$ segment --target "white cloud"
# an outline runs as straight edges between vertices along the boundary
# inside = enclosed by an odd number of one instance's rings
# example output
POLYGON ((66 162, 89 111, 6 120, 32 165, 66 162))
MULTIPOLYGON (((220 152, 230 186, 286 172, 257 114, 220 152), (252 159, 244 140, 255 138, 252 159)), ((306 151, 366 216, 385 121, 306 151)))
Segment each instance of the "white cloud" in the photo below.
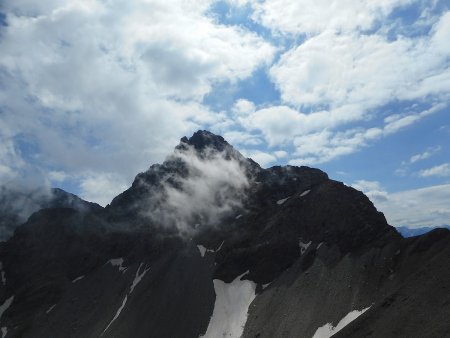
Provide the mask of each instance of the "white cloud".
POLYGON ((388 220, 391 225, 400 226, 418 227, 425 226, 440 226, 446 224, 450 224, 450 211, 448 207, 448 202, 450 199, 450 184, 441 185, 405 191, 389 194, 388 199, 384 202, 377 204, 378 209, 384 212, 388 220))
POLYGON ((424 177, 439 176, 443 177, 448 176, 450 176, 450 164, 446 163, 444 164, 439 165, 426 169, 422 170, 419 172, 419 176, 424 177))
POLYGON ((275 151, 274 154, 278 159, 286 158, 288 155, 289 154, 285 151, 281 150, 277 151, 275 151))
POLYGON ((330 161, 342 156, 356 152, 369 145, 376 140, 390 135, 401 130, 431 114, 441 111, 444 105, 438 105, 424 111, 412 112, 408 115, 404 115, 388 120, 382 127, 371 127, 367 129, 361 128, 355 128, 337 132, 333 131, 333 121, 324 121, 321 131, 314 131, 299 136, 291 135, 293 144, 296 150, 293 154, 295 157, 289 161, 289 164, 296 165, 316 164, 330 161))
MULTIPOLYGON (((21 0, 5 3, 2 8, 8 24, 2 28, 0 63, 0 100, 2 107, 0 126, 8 126, 8 138, 14 144, 14 137, 23 136, 36 148, 40 166, 45 168, 55 166, 75 177, 109 173, 112 167, 125 182, 152 163, 162 160, 180 137, 202 127, 229 124, 223 114, 215 113, 201 104, 201 100, 217 83, 226 82, 231 84, 251 76, 254 70, 271 61, 275 49, 256 34, 237 26, 219 24, 208 12, 212 1, 140 1, 136 2, 66 1, 49 1, 38 3, 21 0)), ((11 166, 0 161, 2 174, 7 175, 11 166)))
POLYGON ((339 34, 334 31, 327 31, 311 38, 282 55, 279 61, 270 70, 271 76, 281 91, 283 101, 296 105, 305 106, 327 105, 332 109, 351 105, 355 105, 363 112, 382 105, 396 99, 403 100, 421 99, 429 95, 443 95, 447 97, 450 89, 450 69, 448 61, 449 50, 445 42, 447 25, 450 25, 450 13, 442 15, 441 19, 433 28, 430 36, 413 38, 399 37, 393 41, 380 34, 365 35, 357 33, 339 34))
POLYGON ((450 185, 446 184, 390 193, 384 189, 378 181, 372 181, 360 180, 352 184, 353 187, 364 192, 376 206, 378 210, 383 212, 387 219, 388 223, 394 226, 422 227, 425 226, 440 226, 446 224, 450 224, 450 211, 448 208, 448 201, 450 198, 450 185))
POLYGON ((354 182, 351 186, 356 189, 364 192, 370 199, 373 203, 376 203, 386 201, 388 198, 388 194, 378 181, 357 180, 359 181, 354 182))
POLYGON ((275 161, 276 163, 277 157, 276 156, 269 153, 258 150, 243 150, 242 152, 244 156, 245 156, 252 159, 260 165, 265 168, 267 168, 271 163, 272 165, 275 161))
MULTIPOLYGON (((396 39, 389 38, 382 29, 372 34, 363 34, 358 31, 325 29, 284 53, 276 64, 271 67, 270 75, 281 93, 282 105, 264 107, 238 119, 239 123, 248 131, 260 131, 269 147, 282 146, 293 144, 296 148, 291 164, 314 164, 326 162, 357 151, 378 139, 398 132, 430 115, 445 109, 450 101, 450 67, 449 60, 450 50, 446 47, 447 27, 450 23, 450 11, 435 19, 428 35, 409 37, 398 35, 396 39), (382 108, 392 103, 401 102, 405 105, 411 101, 416 103, 394 114, 382 108), (378 121, 389 112, 383 123, 378 121)), ((386 2, 387 9, 392 7, 393 2, 386 2)))
POLYGON ((409 163, 412 164, 426 159, 432 156, 438 152, 440 151, 441 147, 439 146, 431 148, 430 148, 427 150, 425 152, 413 155, 409 160, 409 163))
POLYGON ((384 18, 391 13, 393 9, 414 2, 414 0, 386 0, 376 1, 364 0, 360 1, 346 0, 318 0, 314 1, 302 0, 293 1, 285 0, 275 0, 262 2, 254 1, 253 4, 255 11, 254 18, 266 26, 279 33, 302 34, 316 34, 326 30, 349 31, 357 29, 366 30, 371 28, 376 21, 384 18))
POLYGON ((240 99, 236 101, 232 109, 232 111, 239 115, 247 115, 254 112, 256 108, 253 102, 250 101, 245 99, 240 99))
POLYGON ((48 174, 48 179, 53 183, 60 183, 64 181, 70 177, 64 172, 62 171, 50 171, 48 174))
POLYGON ((228 131, 223 134, 224 138, 231 144, 235 146, 242 145, 253 146, 261 144, 262 142, 261 138, 257 136, 251 134, 247 132, 237 131, 228 131))
POLYGON ((113 198, 123 191, 129 187, 130 183, 126 181, 120 176, 116 174, 112 173, 92 173, 81 178, 80 188, 81 190, 80 197, 88 201, 93 201, 103 206, 105 206, 110 203, 113 198))
POLYGON ((286 52, 270 70, 271 76, 280 90, 282 99, 288 104, 300 107, 295 109, 287 105, 274 106, 261 109, 240 120, 243 126, 251 130, 260 130, 270 147, 292 143, 298 148, 290 164, 315 164, 330 161, 338 157, 355 152, 376 139, 395 133, 447 107, 450 97, 450 66, 448 62, 450 53, 444 40, 447 36, 446 29, 450 22, 450 13, 443 14, 432 28, 429 36, 413 38, 399 37, 395 40, 390 40, 381 33, 366 35, 355 32, 337 33, 336 31, 328 30, 310 38, 298 46, 286 52), (421 111, 414 105, 400 113, 386 116, 383 125, 374 125, 375 118, 380 108, 394 101, 406 101, 413 100, 431 103, 430 108, 421 111), (367 126, 345 129, 347 124, 362 122, 367 126), (372 126, 367 127, 368 121, 372 126))

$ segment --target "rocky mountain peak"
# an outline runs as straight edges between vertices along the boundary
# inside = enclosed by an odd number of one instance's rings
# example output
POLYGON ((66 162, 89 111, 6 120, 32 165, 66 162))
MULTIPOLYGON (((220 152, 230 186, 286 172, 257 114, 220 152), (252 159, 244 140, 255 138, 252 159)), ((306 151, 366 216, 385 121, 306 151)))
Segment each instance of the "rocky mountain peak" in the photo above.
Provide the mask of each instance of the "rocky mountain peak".
POLYGON ((228 148, 233 148, 222 136, 216 135, 208 131, 204 130, 198 130, 189 138, 185 137, 181 138, 179 147, 184 145, 188 145, 192 146, 197 150, 201 151, 207 148, 213 149, 219 151, 219 152, 223 151, 228 148))

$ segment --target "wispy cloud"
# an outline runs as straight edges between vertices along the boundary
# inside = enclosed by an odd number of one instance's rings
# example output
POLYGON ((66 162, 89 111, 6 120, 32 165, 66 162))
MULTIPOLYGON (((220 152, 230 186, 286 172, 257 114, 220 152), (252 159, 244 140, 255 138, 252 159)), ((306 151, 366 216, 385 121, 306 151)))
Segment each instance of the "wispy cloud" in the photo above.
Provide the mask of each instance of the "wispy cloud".
POLYGON ((393 193, 388 193, 378 181, 356 181, 352 186, 359 190, 365 192, 375 205, 377 209, 385 214, 389 224, 396 226, 421 227, 424 226, 440 226, 446 224, 450 224, 450 211, 448 207, 448 202, 450 199, 450 185, 446 184, 416 189, 401 191, 393 193))
POLYGON ((450 176, 450 164, 446 163, 439 165, 426 169, 422 170, 419 172, 419 176, 424 177, 439 176, 441 177, 450 176))
POLYGON ((409 164, 410 162, 412 164, 426 159, 429 158, 441 150, 441 147, 439 146, 431 148, 422 153, 413 155, 409 160, 409 164))

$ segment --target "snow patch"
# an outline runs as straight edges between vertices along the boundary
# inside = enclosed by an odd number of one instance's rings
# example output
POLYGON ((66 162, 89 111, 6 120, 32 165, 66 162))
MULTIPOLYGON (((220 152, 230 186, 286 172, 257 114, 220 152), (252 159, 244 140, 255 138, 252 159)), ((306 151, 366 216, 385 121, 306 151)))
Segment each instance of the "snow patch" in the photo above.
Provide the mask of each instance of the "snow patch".
POLYGON ((262 288, 263 290, 267 288, 271 283, 272 282, 265 284, 262 285, 262 288))
POLYGON ((53 305, 49 307, 46 311, 46 314, 49 314, 53 309, 56 305, 57 304, 53 304, 53 305))
POLYGON ((0 262, 0 268, 1 280, 3 285, 6 285, 6 281, 5 272, 3 269, 3 264, 4 263, 0 262))
POLYGON ((119 308, 114 317, 110 322, 107 327, 106 327, 102 333, 102 336, 105 333, 112 324, 119 316, 121 312, 125 306, 126 303, 128 298, 128 295, 126 295, 123 301, 121 306, 119 308))
POLYGON ((361 310, 356 310, 352 311, 345 316, 334 328, 332 324, 328 323, 321 327, 319 327, 312 338, 328 338, 332 336, 342 329, 361 315, 369 309, 370 309, 370 306, 366 308, 361 310))
POLYGON ((248 311, 249 306, 256 296, 255 292, 256 286, 254 282, 240 279, 249 272, 248 271, 237 277, 229 284, 217 279, 213 280, 216 297, 214 308, 206 333, 202 337, 209 338, 224 337, 237 338, 241 336, 247 319, 248 311))
POLYGON ((224 241, 222 241, 222 243, 220 245, 215 251, 216 252, 220 251, 224 243, 224 241))
POLYGON ((8 330, 7 327, 1 327, 2 338, 5 338, 7 334, 8 330))
POLYGON ((236 216, 235 220, 236 218, 236 220, 241 218, 243 215, 242 214, 238 214, 240 215, 236 216))
POLYGON ((300 197, 303 197, 307 195, 310 191, 311 190, 307 190, 303 191, 300 195, 300 197))
POLYGON ((14 299, 14 296, 12 296, 6 300, 5 301, 0 307, 0 319, 5 311, 10 307, 14 299))
POLYGON ((198 250, 199 249, 201 256, 201 257, 205 257, 204 256, 207 251, 207 250, 204 246, 200 245, 197 245, 198 250))
POLYGON ((317 250, 322 246, 324 242, 320 242, 317 246, 316 250, 317 250))
POLYGON ((85 277, 85 275, 80 276, 78 277, 73 280, 72 279, 72 283, 76 283, 77 282, 85 277))
POLYGON ((285 203, 290 197, 288 197, 277 201, 276 203, 279 205, 281 205, 285 203))
POLYGON ((107 262, 109 263, 113 266, 114 266, 118 267, 119 271, 123 273, 127 268, 123 266, 123 262, 124 262, 123 258, 114 258, 116 259, 111 259, 107 262))
POLYGON ((132 284, 130 288, 129 294, 131 294, 136 286, 140 283, 144 276, 150 268, 147 268, 142 271, 142 273, 139 273, 143 264, 142 262, 139 266, 139 267, 136 272, 135 277, 132 284))
POLYGON ((301 238, 299 241, 299 246, 301 251, 301 255, 303 255, 309 247, 311 245, 312 241, 310 241, 306 243, 302 242, 301 238))

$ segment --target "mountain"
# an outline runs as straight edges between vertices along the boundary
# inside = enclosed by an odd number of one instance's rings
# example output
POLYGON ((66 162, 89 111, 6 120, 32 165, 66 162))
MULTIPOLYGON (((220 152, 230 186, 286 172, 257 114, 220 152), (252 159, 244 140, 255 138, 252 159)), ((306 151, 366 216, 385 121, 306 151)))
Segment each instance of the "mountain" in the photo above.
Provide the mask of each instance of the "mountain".
POLYGON ((19 189, 6 186, 0 186, 0 241, 4 241, 11 237, 14 231, 18 226, 26 221, 29 216, 40 209, 64 207, 73 208, 83 211, 98 211, 103 208, 98 204, 85 201, 77 196, 57 188, 47 189, 43 188, 25 189, 19 189))
POLYGON ((450 230, 450 226, 448 225, 444 225, 440 227, 427 227, 411 228, 403 226, 399 227, 396 227, 396 230, 404 237, 412 237, 422 235, 431 231, 438 228, 445 228, 450 230))
POLYGON ((104 209, 84 211, 73 208, 47 208, 34 213, 6 243, 0 243, 1 278, 0 289, 0 328, 4 337, 305 337, 440 337, 449 337, 450 295, 450 231, 438 228, 422 236, 403 238, 386 220, 363 193, 331 179, 319 169, 289 166, 264 169, 250 159, 245 158, 221 137, 205 131, 199 131, 189 138, 185 137, 166 160, 137 175, 131 187, 118 196, 104 209))

